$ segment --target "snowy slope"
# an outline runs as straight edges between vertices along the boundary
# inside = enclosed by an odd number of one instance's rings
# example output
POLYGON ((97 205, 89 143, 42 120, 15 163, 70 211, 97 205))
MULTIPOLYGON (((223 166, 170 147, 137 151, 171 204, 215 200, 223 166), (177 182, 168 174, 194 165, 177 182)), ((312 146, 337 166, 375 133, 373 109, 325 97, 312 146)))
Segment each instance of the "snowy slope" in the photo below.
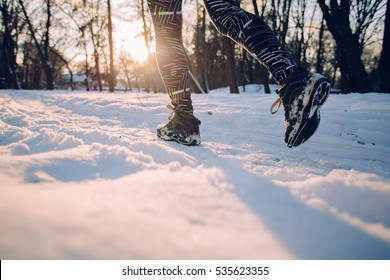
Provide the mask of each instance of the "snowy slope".
POLYGON ((169 111, 163 106, 169 102, 165 94, 22 91, 0 91, 0 259, 390 259, 390 95, 374 93, 368 94, 331 95, 322 112, 322 123, 316 135, 302 146, 288 150, 283 141, 284 122, 282 109, 275 117, 267 111, 277 95, 264 95, 258 86, 252 85, 241 95, 230 95, 223 89, 204 95, 193 95, 196 115, 201 121, 202 144, 196 148, 158 140, 155 135, 155 128, 166 121, 169 111))

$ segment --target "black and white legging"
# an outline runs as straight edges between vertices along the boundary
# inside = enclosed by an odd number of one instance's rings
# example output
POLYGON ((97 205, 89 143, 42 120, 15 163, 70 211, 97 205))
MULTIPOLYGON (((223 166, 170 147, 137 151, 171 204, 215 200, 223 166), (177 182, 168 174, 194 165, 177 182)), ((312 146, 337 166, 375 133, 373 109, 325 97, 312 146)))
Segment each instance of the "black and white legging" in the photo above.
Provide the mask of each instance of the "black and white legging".
MULTIPOLYGON (((224 35, 229 37, 246 49, 264 65, 270 72, 278 83, 282 84, 289 75, 294 72, 295 68, 293 61, 290 55, 280 43, 275 34, 261 18, 250 13, 240 8, 240 0, 204 0, 204 5, 212 21, 218 30, 224 35)), ((193 114, 193 110, 190 91, 189 90, 189 77, 187 59, 185 51, 182 43, 182 0, 147 0, 152 17, 155 30, 156 42, 156 52, 159 68, 164 84, 174 106, 178 109, 188 113, 193 114)))

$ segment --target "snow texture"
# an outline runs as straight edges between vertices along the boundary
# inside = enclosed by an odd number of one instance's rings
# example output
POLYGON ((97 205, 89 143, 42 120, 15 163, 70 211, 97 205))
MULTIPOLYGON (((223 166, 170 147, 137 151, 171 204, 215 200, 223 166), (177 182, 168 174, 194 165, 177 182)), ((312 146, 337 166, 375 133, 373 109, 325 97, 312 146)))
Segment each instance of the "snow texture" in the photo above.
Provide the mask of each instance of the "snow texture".
POLYGON ((390 259, 390 95, 375 93, 365 94, 331 95, 322 109, 322 122, 316 134, 302 146, 290 149, 284 145, 284 114, 270 115, 269 107, 277 96, 264 94, 260 85, 249 85, 241 95, 229 95, 226 89, 219 89, 207 95, 193 95, 196 116, 202 121, 201 130, 202 144, 196 148, 156 139, 155 128, 166 121, 170 112, 164 106, 169 100, 166 94, 73 92, 61 91, 0 91, 0 259, 390 259))

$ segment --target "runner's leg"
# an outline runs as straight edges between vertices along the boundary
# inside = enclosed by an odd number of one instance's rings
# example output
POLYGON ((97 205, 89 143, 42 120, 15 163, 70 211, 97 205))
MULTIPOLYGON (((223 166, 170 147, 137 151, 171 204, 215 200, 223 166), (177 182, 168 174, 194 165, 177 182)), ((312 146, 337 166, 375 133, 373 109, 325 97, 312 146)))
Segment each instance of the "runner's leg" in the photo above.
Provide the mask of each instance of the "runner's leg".
POLYGON ((217 29, 223 34, 229 37, 249 51, 255 57, 268 69, 276 81, 282 86, 285 82, 287 77, 296 71, 292 57, 281 44, 275 34, 261 18, 240 8, 240 0, 203 0, 209 15, 217 29))
POLYGON ((182 42, 182 0, 153 0, 148 2, 149 7, 152 17, 155 31, 156 41, 156 53, 159 70, 166 89, 171 99, 172 105, 177 109, 189 114, 193 114, 193 109, 190 91, 189 90, 189 78, 187 57, 182 42))

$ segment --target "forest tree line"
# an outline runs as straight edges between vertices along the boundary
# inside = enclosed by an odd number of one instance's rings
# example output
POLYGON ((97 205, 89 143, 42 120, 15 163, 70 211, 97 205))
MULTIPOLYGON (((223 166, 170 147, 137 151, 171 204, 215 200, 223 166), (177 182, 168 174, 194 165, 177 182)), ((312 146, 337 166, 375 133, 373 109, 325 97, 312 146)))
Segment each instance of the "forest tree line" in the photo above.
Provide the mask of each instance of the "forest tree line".
MULTIPOLYGON (((81 88, 85 90, 115 90, 119 85, 126 90, 141 89, 153 92, 164 92, 155 60, 153 46, 153 28, 147 6, 146 0, 124 0, 118 1, 106 0, 0 0, 0 88, 29 89, 81 88), (118 57, 114 55, 115 51, 113 14, 128 22, 139 21, 143 29, 137 35, 142 37, 149 55, 145 62, 136 61, 127 51, 121 51, 118 57)), ((390 71, 390 9, 385 0, 242 0, 242 7, 264 19, 275 32, 283 45, 289 50, 296 64, 305 66, 330 78, 334 87, 344 92, 368 92, 373 91, 390 92, 390 80, 387 76, 390 71)), ((185 21, 183 29, 183 42, 187 50, 193 91, 206 92, 215 88, 229 86, 232 93, 239 93, 238 86, 255 83, 263 84, 265 91, 269 92, 269 84, 274 82, 265 68, 244 49, 219 33, 209 20, 201 0, 184 0, 184 5, 190 6, 191 22, 185 21)))

